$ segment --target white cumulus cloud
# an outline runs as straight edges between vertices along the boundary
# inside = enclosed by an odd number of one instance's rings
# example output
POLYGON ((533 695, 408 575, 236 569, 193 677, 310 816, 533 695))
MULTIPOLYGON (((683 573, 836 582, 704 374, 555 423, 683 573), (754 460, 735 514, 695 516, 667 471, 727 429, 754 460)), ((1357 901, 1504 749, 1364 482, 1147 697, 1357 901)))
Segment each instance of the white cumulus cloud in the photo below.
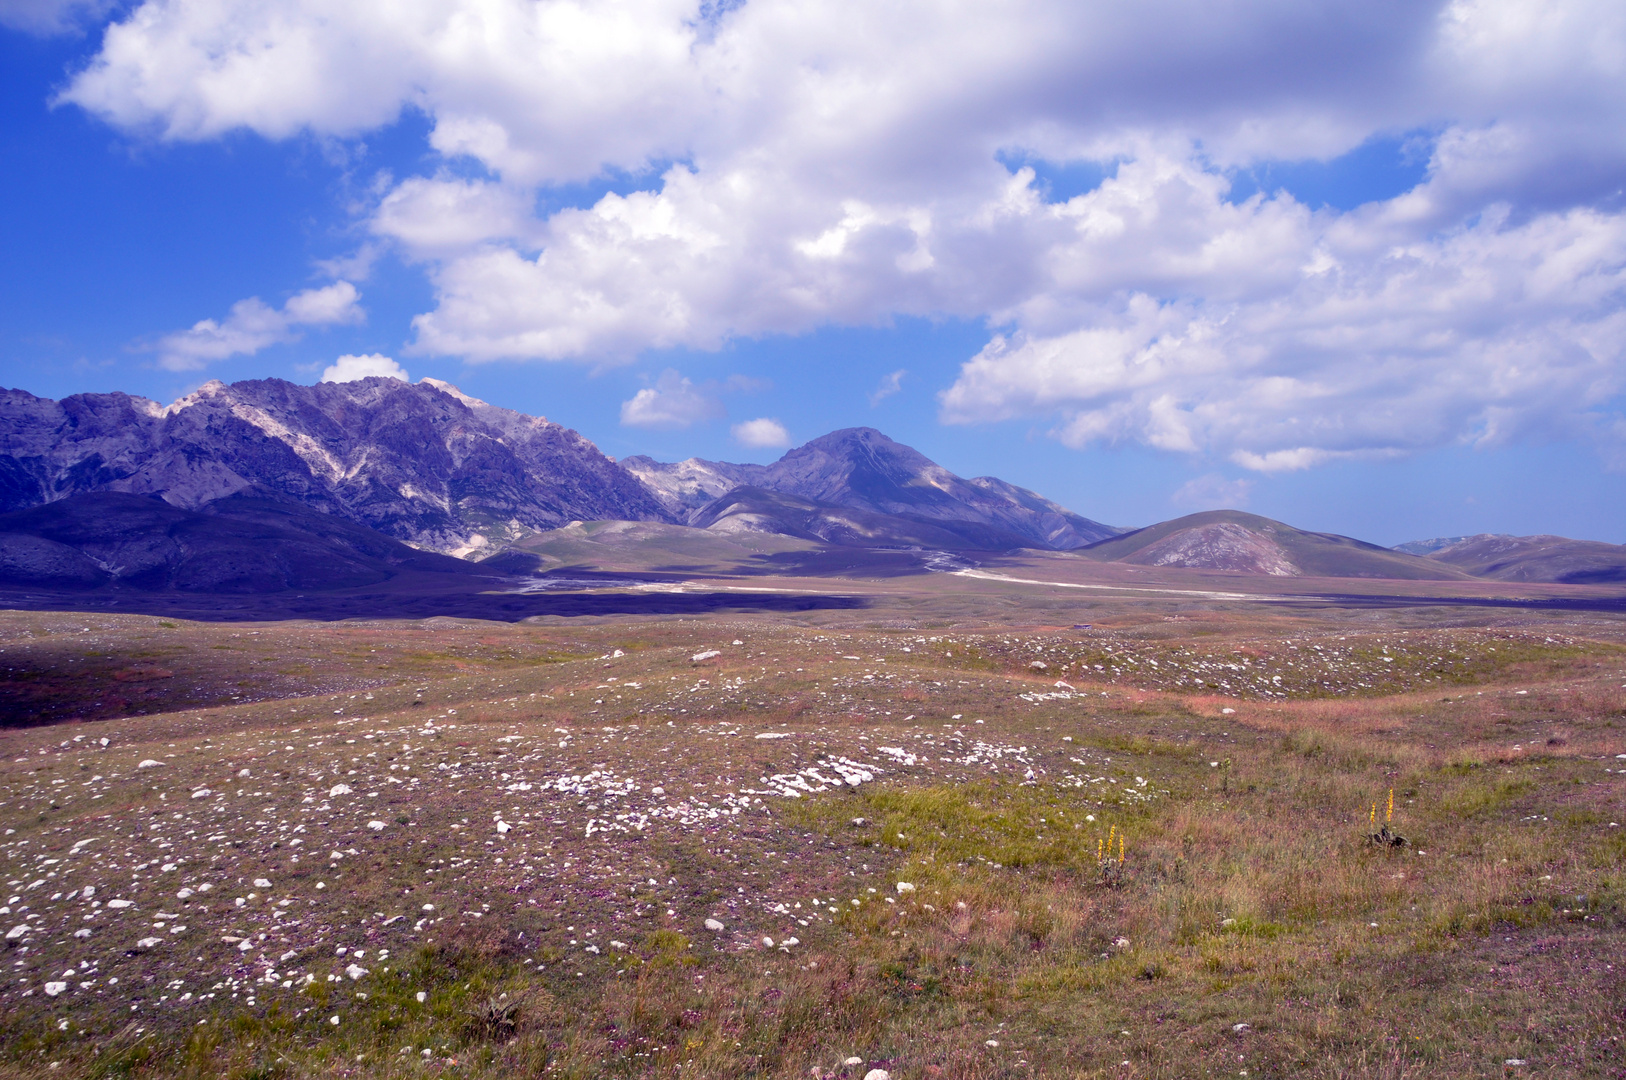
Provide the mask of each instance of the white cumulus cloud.
POLYGON ((372 377, 385 377, 410 382, 409 374, 392 358, 379 354, 346 354, 339 357, 324 370, 319 381, 323 383, 336 383, 349 382, 372 377))
POLYGON ((654 386, 641 389, 621 406, 620 421, 625 426, 672 430, 686 428, 696 423, 718 419, 725 415, 724 407, 714 396, 697 387, 687 378, 669 368, 660 375, 654 386))
POLYGON ((253 354, 271 345, 296 340, 304 327, 359 323, 365 318, 356 288, 347 281, 339 281, 327 286, 303 291, 290 298, 281 309, 273 308, 255 296, 235 303, 225 320, 204 319, 185 330, 165 335, 156 345, 160 367, 174 371, 198 370, 211 362, 235 355, 253 354))
POLYGON ((734 438, 742 446, 752 448, 783 448, 791 445, 791 439, 786 428, 779 420, 770 418, 758 418, 733 425, 731 432, 734 438))
MULTIPOLYGON (((415 319, 411 352, 480 361, 507 358, 624 362, 651 348, 716 348, 735 338, 917 317, 986 320, 990 339, 941 398, 948 422, 1040 417, 1069 446, 1126 440, 1270 471, 1456 443, 1582 435, 1626 461, 1619 396, 1625 355, 1621 180, 1626 168, 1626 8, 1616 0, 1244 0, 1220 5, 1194 0, 1024 0, 969 7, 944 0, 710 3, 686 0, 360 0, 339 6, 311 0, 143 0, 123 14, 59 96, 121 128, 171 140, 204 140, 243 128, 268 137, 361 135, 415 109, 431 124, 426 174, 398 179, 368 210, 369 243, 391 244, 426 268, 436 300, 415 319), (1428 167, 1418 186, 1350 210, 1309 205, 1279 190, 1238 198, 1234 182, 1256 165, 1332 160, 1369 140, 1418 139, 1428 167), (538 214, 542 194, 616 171, 643 187, 538 214), (1093 166, 1104 182, 1065 200, 1051 194, 1050 169, 1093 166)), ((164 362, 189 367, 288 332, 264 304, 184 333, 164 362)), ((622 407, 627 424, 678 427, 720 414, 708 395, 678 383, 645 389, 622 407)))

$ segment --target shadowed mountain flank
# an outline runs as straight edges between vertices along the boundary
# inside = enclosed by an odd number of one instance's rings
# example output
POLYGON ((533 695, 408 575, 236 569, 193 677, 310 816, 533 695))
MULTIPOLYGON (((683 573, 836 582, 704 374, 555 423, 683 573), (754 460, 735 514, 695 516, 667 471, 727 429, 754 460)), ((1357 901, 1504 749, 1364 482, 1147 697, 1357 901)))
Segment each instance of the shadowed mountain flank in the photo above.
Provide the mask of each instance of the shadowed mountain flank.
MULTIPOLYGON (((782 613, 863 608, 864 598, 808 592, 690 588, 675 592, 627 592, 645 580, 618 573, 597 574, 595 580, 562 582, 565 591, 523 591, 522 575, 538 568, 517 549, 487 565, 418 550, 354 523, 298 505, 243 494, 218 500, 198 512, 172 506, 155 497, 105 492, 80 495, 29 510, 0 515, 0 609, 141 613, 213 621, 465 618, 510 622, 541 616, 696 616, 725 611, 782 613)), ((814 546, 778 537, 768 553, 814 546)))
POLYGON ((1438 544, 1424 553, 1428 558, 1483 578, 1506 581, 1582 584, 1602 584, 1626 581, 1626 546, 1570 539, 1553 535, 1517 536, 1482 534, 1474 536, 1451 538, 1445 542, 1421 541, 1402 546, 1396 550, 1438 544))
POLYGON ((1420 580, 1462 579, 1470 576, 1455 568, 1337 534, 1309 532, 1266 518, 1229 509, 1195 514, 1148 527, 1092 545, 1082 553, 1094 558, 1140 565, 1222 570, 1261 575, 1384 578, 1420 580))
POLYGON ((607 582, 602 590, 527 594, 481 591, 442 575, 404 575, 376 586, 311 593, 282 592, 238 595, 141 591, 116 587, 87 591, 16 589, 0 580, 0 609, 137 614, 223 623, 298 620, 329 622, 352 620, 453 618, 515 623, 538 618, 655 617, 701 617, 725 613, 774 615, 866 609, 872 602, 869 597, 842 593, 743 592, 725 589, 670 592, 617 591, 607 582))
POLYGON ((868 427, 835 431, 792 450, 772 465, 743 465, 694 459, 667 465, 642 456, 625 459, 621 466, 645 483, 670 513, 691 524, 711 523, 744 512, 756 514, 762 526, 783 519, 790 535, 823 537, 824 531, 864 538, 862 544, 893 543, 982 548, 1028 547, 1061 550, 1077 548, 1117 534, 1119 530, 1082 517, 1036 493, 992 477, 960 478, 916 451, 868 427), (838 510, 903 519, 889 525, 869 516, 842 523, 838 510), (757 490, 715 509, 710 504, 743 487, 757 490), (819 509, 832 523, 810 526, 809 508, 819 509), (757 505, 751 512, 732 509, 741 501, 757 505), (772 494, 798 501, 773 505, 772 494), (928 525, 947 531, 950 538, 928 532, 928 525), (898 534, 892 541, 878 539, 888 532, 898 534))
POLYGON ((469 580, 490 577, 475 564, 414 548, 375 531, 301 505, 244 493, 221 498, 196 511, 174 506, 156 497, 114 492, 84 493, 31 509, 0 515, 0 581, 13 585, 92 589, 111 584, 139 590, 237 594, 340 589, 384 583, 404 572, 446 574, 469 580))

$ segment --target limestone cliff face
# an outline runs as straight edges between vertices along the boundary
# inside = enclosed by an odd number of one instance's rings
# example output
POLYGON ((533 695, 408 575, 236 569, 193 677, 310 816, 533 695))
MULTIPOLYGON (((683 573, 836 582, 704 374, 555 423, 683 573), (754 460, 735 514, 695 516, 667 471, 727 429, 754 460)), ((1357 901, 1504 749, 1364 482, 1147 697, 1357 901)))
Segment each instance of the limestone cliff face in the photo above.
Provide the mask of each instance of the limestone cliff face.
POLYGON ((649 491, 577 432, 543 419, 491 406, 432 379, 414 385, 383 377, 352 382, 303 386, 275 379, 225 384, 214 381, 169 406, 121 393, 76 395, 56 402, 19 391, 0 391, 0 511, 25 509, 93 490, 158 495, 173 505, 193 509, 250 489, 303 503, 432 550, 469 555, 528 529, 548 529, 579 519, 673 520, 649 491))

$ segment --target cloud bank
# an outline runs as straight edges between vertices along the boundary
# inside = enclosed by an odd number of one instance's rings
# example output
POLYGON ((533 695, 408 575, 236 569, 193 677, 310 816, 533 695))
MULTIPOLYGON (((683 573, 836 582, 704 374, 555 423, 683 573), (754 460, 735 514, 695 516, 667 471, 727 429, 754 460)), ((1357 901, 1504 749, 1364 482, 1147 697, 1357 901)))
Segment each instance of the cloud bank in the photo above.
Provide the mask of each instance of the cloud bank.
MULTIPOLYGON (((1031 0, 969 8, 941 1, 701 4, 696 0, 361 0, 337 7, 311 0, 147 0, 107 29, 101 50, 60 96, 123 128, 170 140, 206 140, 243 128, 269 136, 357 137, 414 108, 430 119, 435 171, 399 180, 367 211, 372 235, 426 266, 437 299, 414 323, 417 354, 615 363, 652 348, 714 348, 740 336, 799 333, 824 325, 880 325, 901 314, 987 320, 991 338, 940 398, 948 423, 1037 418, 1069 445, 1132 441, 1270 472, 1451 444, 1578 436, 1625 460, 1620 399, 1626 347, 1626 8, 1607 0, 1334 0, 1330 3, 1031 0), (1335 159, 1372 141, 1404 136, 1421 141, 1429 161, 1421 184, 1354 208, 1307 205, 1281 190, 1237 195, 1248 170, 1269 163, 1335 159), (641 189, 538 215, 539 195, 613 171, 645 178, 641 189), (1102 183, 1062 199, 1044 177, 1080 163, 1098 169, 1102 183)), ((624 423, 682 425, 696 407, 658 384, 623 406, 624 423)), ((227 346, 226 324, 265 322, 263 311, 234 312, 225 325, 201 324, 168 356, 196 366, 227 346)))

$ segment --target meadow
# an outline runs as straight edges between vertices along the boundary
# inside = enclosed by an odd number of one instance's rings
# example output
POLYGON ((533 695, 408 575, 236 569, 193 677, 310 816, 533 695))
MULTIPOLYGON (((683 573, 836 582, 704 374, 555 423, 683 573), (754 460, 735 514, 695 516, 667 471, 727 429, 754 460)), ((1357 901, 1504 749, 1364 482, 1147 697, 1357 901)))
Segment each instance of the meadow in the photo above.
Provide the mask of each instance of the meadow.
POLYGON ((983 582, 949 600, 911 593, 866 610, 671 618, 210 623, 145 615, 0 613, 8 727, 0 733, 1 1075, 112 1077, 862 1077, 878 1068, 895 1077, 1626 1077, 1626 654, 1618 616, 1484 611, 1287 611, 1219 600, 1102 596, 1028 607, 983 582))

